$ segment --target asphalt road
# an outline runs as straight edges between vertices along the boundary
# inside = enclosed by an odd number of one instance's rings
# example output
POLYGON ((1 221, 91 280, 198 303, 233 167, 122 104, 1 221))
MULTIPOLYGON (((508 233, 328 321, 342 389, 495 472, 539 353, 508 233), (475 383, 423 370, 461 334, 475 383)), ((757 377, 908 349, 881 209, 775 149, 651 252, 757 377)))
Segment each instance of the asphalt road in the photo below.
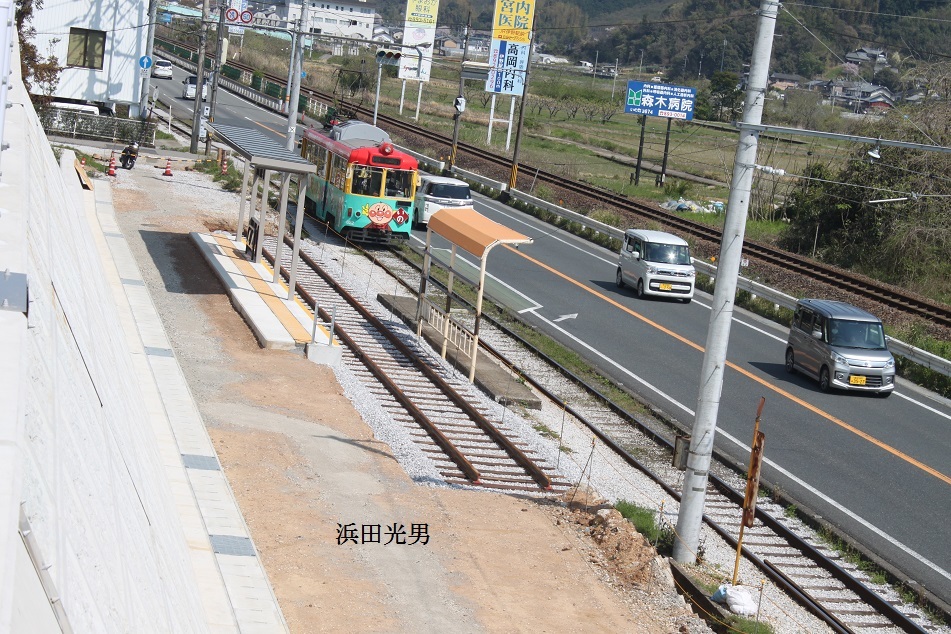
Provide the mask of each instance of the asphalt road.
MULTIPOLYGON (((761 426, 766 435, 763 478, 864 545, 951 605, 951 526, 948 521, 951 496, 951 403, 901 380, 890 399, 847 393, 822 394, 813 380, 784 372, 783 363, 786 329, 738 310, 732 331, 718 419, 717 448, 742 464, 747 463, 756 406, 761 395, 767 399, 761 426)), ((698 392, 699 371, 710 317, 710 299, 700 292, 690 305, 668 300, 638 300, 631 290, 615 286, 616 255, 488 199, 478 198, 477 209, 493 219, 535 239, 518 250, 497 247, 489 257, 490 296, 520 312, 527 321, 578 352, 619 383, 632 389, 688 428, 692 427, 698 392)), ((217 101, 216 122, 254 128, 284 144, 287 121, 221 89, 217 101)), ((174 80, 152 80, 169 97, 175 116, 188 117, 194 102, 181 99, 181 81, 188 73, 176 68, 174 80)))
MULTIPOLYGON (((951 603, 951 529, 947 521, 951 498, 951 403, 903 381, 889 399, 850 393, 822 394, 813 380, 785 372, 783 361, 787 329, 739 310, 735 315, 718 418, 717 447, 741 464, 747 464, 756 406, 761 395, 767 399, 761 426, 766 435, 764 478, 890 562, 946 602, 951 603)), ((493 279, 487 293, 521 313, 523 318, 593 362, 606 373, 691 429, 699 390, 699 373, 710 315, 710 297, 700 293, 689 306, 673 300, 638 300, 630 288, 618 289, 615 283, 617 255, 487 199, 478 198, 477 209, 494 220, 532 237, 534 243, 514 249, 497 248, 490 254, 488 270, 493 279)))

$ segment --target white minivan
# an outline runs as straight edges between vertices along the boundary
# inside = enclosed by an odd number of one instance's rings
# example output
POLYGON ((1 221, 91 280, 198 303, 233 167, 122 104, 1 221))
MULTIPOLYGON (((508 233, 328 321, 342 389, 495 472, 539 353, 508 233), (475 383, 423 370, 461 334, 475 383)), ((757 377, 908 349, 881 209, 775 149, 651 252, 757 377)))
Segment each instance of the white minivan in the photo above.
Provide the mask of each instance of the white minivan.
POLYGON ((427 224, 431 216, 437 211, 444 208, 471 208, 473 203, 469 186, 466 182, 455 178, 427 175, 421 175, 421 181, 416 194, 415 204, 416 224, 421 226, 427 224))
POLYGON ((642 298, 648 295, 678 298, 685 303, 690 302, 694 295, 696 271, 692 263, 688 245, 686 241, 674 235, 660 231, 628 229, 625 233, 620 251, 616 279, 617 287, 622 288, 629 284, 634 287, 638 297, 642 298))

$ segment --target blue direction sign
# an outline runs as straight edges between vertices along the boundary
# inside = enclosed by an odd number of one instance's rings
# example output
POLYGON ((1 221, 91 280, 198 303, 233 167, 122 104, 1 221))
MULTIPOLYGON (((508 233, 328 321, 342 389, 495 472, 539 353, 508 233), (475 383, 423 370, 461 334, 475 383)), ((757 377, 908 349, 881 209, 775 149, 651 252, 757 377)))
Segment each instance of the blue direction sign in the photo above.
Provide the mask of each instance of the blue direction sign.
POLYGON ((628 93, 625 105, 625 113, 654 116, 675 119, 692 120, 696 98, 696 89, 688 87, 649 82, 628 81, 628 93))
POLYGON ((148 70, 152 66, 153 62, 152 58, 144 54, 138 61, 140 68, 144 70, 148 70))

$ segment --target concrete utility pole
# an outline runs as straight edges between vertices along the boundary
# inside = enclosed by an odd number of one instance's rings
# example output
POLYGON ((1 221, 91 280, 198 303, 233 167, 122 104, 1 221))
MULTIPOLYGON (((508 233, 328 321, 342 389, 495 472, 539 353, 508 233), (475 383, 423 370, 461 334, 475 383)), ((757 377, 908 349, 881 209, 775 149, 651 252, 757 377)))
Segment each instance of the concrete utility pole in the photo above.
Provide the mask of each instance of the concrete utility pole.
MULTIPOLYGON (((457 104, 459 99, 464 99, 464 65, 467 59, 469 35, 471 24, 471 11, 468 16, 464 34, 463 54, 460 69, 459 87, 458 91, 457 104)), ((452 143, 448 164, 450 170, 454 167, 457 153, 459 129, 461 121, 462 112, 457 109, 454 115, 454 121, 452 143)))
POLYGON ((296 136, 298 108, 302 76, 303 62, 304 34, 309 32, 308 21, 308 1, 303 1, 300 21, 298 29, 299 33, 294 51, 291 58, 291 64, 293 71, 290 100, 288 104, 288 117, 286 149, 293 150, 296 146, 296 136))
POLYGON ((763 0, 760 7, 742 123, 735 156, 734 169, 718 261, 718 273, 699 384, 699 393, 686 470, 673 550, 674 560, 692 564, 696 561, 709 467, 711 461, 723 380, 746 222, 755 167, 759 132, 743 126, 760 124, 766 95, 773 36, 780 3, 775 0, 763 0))
POLYGON ((198 154, 198 147, 200 131, 200 121, 203 110, 203 102, 202 97, 204 82, 204 65, 205 61, 207 44, 206 23, 209 17, 210 5, 210 0, 203 0, 202 13, 200 24, 199 55, 197 63, 195 100, 194 104, 190 150, 192 154, 198 154))
MULTIPOLYGON (((153 62, 155 24, 157 20, 158 0, 150 0, 149 6, 146 51, 146 56, 153 58, 153 62)), ((150 72, 143 77, 142 84, 142 90, 139 107, 140 111, 139 116, 144 119, 147 117, 148 107, 148 97, 150 89, 150 72)))
POLYGON ((210 111, 209 120, 214 123, 219 80, 221 70, 227 61, 227 47, 224 36, 225 20, 225 14, 230 5, 226 0, 218 0, 219 17, 217 29, 216 63, 212 81, 210 101, 210 111))
POLYGON ((520 146, 520 141, 524 118, 525 105, 528 96, 529 80, 529 73, 531 66, 531 52, 534 41, 534 29, 529 33, 529 54, 524 77, 523 90, 519 106, 519 113, 513 152, 512 163, 508 185, 509 189, 513 189, 517 186, 518 166, 518 161, 520 146))

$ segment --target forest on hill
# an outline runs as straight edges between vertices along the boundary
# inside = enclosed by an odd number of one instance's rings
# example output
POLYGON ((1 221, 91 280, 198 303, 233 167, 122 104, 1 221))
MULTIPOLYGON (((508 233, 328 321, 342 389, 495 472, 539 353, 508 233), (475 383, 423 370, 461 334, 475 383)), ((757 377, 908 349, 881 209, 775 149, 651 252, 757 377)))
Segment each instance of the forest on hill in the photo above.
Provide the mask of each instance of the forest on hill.
MULTIPOLYGON (((536 6, 536 33, 540 51, 582 59, 618 60, 621 65, 669 69, 667 77, 710 77, 719 70, 741 74, 750 57, 758 2, 743 0, 540 0, 536 6)), ((813 78, 844 63, 845 54, 863 46, 885 49, 893 69, 900 74, 902 69, 921 62, 935 63, 951 59, 951 5, 930 0, 878 0, 875 4, 858 0, 830 0, 821 4, 783 3, 777 27, 771 71, 813 78)), ((494 3, 489 0, 442 0, 438 24, 461 30, 470 14, 473 28, 490 30, 494 3)), ((401 25, 406 5, 399 0, 381 0, 379 8, 386 24, 401 25)))

